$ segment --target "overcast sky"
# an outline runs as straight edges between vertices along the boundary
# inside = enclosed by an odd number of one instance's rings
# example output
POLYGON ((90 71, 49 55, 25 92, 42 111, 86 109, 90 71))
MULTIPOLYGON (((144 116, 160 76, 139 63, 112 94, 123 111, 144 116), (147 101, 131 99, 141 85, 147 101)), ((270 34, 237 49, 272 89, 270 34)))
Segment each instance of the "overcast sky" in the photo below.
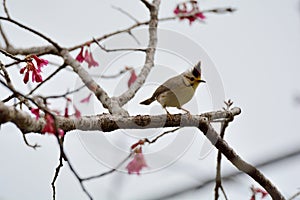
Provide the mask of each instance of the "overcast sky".
MULTIPOLYGON (((127 106, 131 114, 147 113, 156 114, 164 113, 157 103, 145 108, 137 103, 149 96, 156 86, 173 75, 183 72, 199 59, 204 61, 202 68, 207 84, 199 87, 193 100, 185 106, 194 114, 221 108, 222 99, 232 99, 242 112, 227 129, 226 141, 247 161, 254 164, 299 148, 300 136, 299 132, 300 126, 299 120, 300 104, 294 101, 295 97, 300 95, 299 67, 300 63, 300 2, 296 0, 285 1, 275 0, 246 0, 242 1, 230 0, 200 0, 200 8, 207 9, 221 7, 232 7, 237 9, 236 13, 221 15, 208 14, 205 23, 196 22, 190 26, 187 21, 162 22, 159 26, 159 49, 156 56, 156 67, 150 75, 146 85, 127 106)), ((87 183, 88 189, 96 199, 149 199, 182 188, 198 184, 215 174, 216 151, 211 151, 203 135, 192 129, 186 129, 173 136, 168 136, 159 143, 146 147, 145 153, 149 158, 147 173, 140 176, 118 173, 87 183), (169 152, 163 149, 176 151, 176 155, 169 152), (179 141, 178 146, 171 146, 179 141), (208 156, 202 156, 209 151, 208 156)), ((8 0, 7 4, 11 17, 45 34, 62 45, 67 47, 81 43, 90 39, 132 25, 133 21, 110 6, 117 6, 127 11, 141 21, 148 20, 148 12, 139 1, 110 0, 60 1, 8 0)), ((6 124, 1 127, 0 142, 0 200, 35 199, 48 199, 52 197, 51 183, 55 168, 58 162, 58 148, 54 137, 31 134, 28 138, 31 143, 37 143, 43 146, 35 151, 25 146, 21 134, 13 124, 6 124)), ((105 171, 127 152, 123 151, 137 138, 157 134, 163 130, 151 130, 147 132, 119 132, 103 135, 99 132, 89 134, 85 136, 75 131, 67 136, 65 147, 68 154, 77 171, 84 176, 105 171)), ((284 162, 261 169, 274 183, 287 198, 300 190, 299 156, 284 162)), ((99 68, 91 70, 94 75, 116 73, 126 65, 135 67, 138 72, 143 62, 143 54, 135 53, 109 55, 95 48, 94 53, 100 64, 99 68)), ((66 165, 62 170, 57 182, 57 199, 87 199, 69 169, 66 165)), ((47 44, 39 38, 5 22, 4 27, 15 47, 28 47, 47 44)), ((241 176, 233 182, 225 183, 224 187, 230 199, 249 199, 251 185, 256 183, 245 176, 241 176)), ((76 77, 67 72, 56 77, 54 82, 42 88, 39 92, 45 94, 61 93, 80 84, 76 77)), ((118 94, 126 89, 128 74, 115 80, 98 80, 108 91, 110 95, 118 94)), ((195 199, 213 199, 213 184, 203 189, 178 198, 195 199)), ((137 45, 131 36, 123 35, 106 41, 107 47, 117 47, 123 45, 137 45)), ((160 17, 171 16, 174 8, 179 1, 161 1, 160 17)), ((88 106, 80 105, 85 115, 106 112, 95 102, 88 106)), ((143 46, 147 41, 146 30, 142 28, 134 32, 143 46)), ((21 91, 28 90, 16 72, 13 80, 18 83, 21 91)), ((236 171, 226 160, 224 166, 224 173, 236 171)), ((4 98, 9 93, 0 87, 0 97, 4 98)), ((46 74, 53 71, 54 65, 44 69, 46 74)), ((82 91, 77 98, 88 95, 88 91, 82 91)), ((62 61, 53 57, 46 57, 58 63, 62 61)), ((5 15, 1 7, 1 16, 5 15)), ((17 72, 17 68, 9 71, 17 72)))

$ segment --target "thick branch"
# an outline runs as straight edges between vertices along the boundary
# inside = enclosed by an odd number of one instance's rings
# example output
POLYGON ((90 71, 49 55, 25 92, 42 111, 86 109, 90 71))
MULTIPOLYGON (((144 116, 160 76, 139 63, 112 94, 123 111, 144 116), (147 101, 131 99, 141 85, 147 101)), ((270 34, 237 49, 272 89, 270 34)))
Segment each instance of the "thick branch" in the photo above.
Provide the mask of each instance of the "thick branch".
MULTIPOLYGON (((65 118, 60 116, 56 116, 57 123, 59 128, 63 129, 65 132, 77 129, 80 130, 99 130, 105 132, 109 132, 120 129, 146 129, 150 128, 171 127, 177 127, 194 126, 198 127, 199 121, 206 119, 206 115, 213 116, 215 112, 217 117, 224 118, 229 115, 234 116, 240 114, 240 109, 236 107, 228 111, 223 111, 204 113, 206 114, 192 116, 179 114, 173 115, 171 117, 167 117, 167 115, 159 115, 155 116, 143 115, 131 116, 127 117, 115 116, 109 114, 105 114, 92 116, 84 116, 79 119, 75 118, 65 118)), ((9 122, 14 123, 18 127, 25 133, 34 132, 39 132, 45 124, 43 119, 36 121, 36 119, 30 116, 27 112, 20 110, 15 109, 13 106, 6 106, 4 103, 0 102, 0 125, 9 122)))
POLYGON ((64 62, 68 65, 69 65, 73 68, 74 72, 78 74, 82 81, 87 87, 90 90, 94 93, 97 98, 102 104, 104 107, 108 109, 110 113, 115 114, 119 114, 122 116, 128 116, 128 112, 121 108, 117 102, 109 97, 107 93, 95 82, 87 71, 81 66, 79 62, 74 59, 70 54, 68 50, 63 50, 62 52, 61 50, 61 56, 64 58, 64 62))
POLYGON ((121 107, 134 97, 136 93, 141 87, 144 83, 149 74, 151 69, 154 65, 154 58, 156 50, 157 44, 157 35, 158 17, 158 13, 160 2, 160 0, 155 0, 154 2, 153 0, 153 5, 148 3, 147 1, 142 1, 149 9, 150 11, 149 31, 149 38, 148 47, 146 53, 146 57, 144 65, 141 71, 136 80, 128 90, 118 97, 116 98, 119 103, 121 107), (149 4, 150 7, 147 6, 149 4))
POLYGON ((250 164, 244 161, 226 142, 226 141, 221 138, 208 121, 202 121, 203 123, 200 122, 199 128, 206 136, 217 149, 221 151, 224 156, 238 169, 249 175, 251 177, 258 183, 270 194, 273 199, 280 200, 284 200, 285 198, 283 196, 271 181, 264 176, 259 170, 250 164))
MULTIPOLYGON (((274 185, 257 169, 243 160, 217 133, 210 124, 208 119, 202 115, 192 116, 179 114, 170 116, 166 118, 166 115, 151 116, 147 115, 141 116, 142 115, 126 117, 114 116, 107 114, 102 114, 102 115, 87 117, 83 117, 80 119, 63 118, 58 116, 56 117, 58 128, 61 128, 66 131, 77 129, 82 130, 100 130, 104 132, 107 132, 119 129, 143 129, 165 127, 180 127, 195 126, 199 128, 218 150, 222 152, 230 162, 240 170, 246 173, 262 186, 271 195, 273 199, 284 200, 284 198, 274 185)), ((17 110, 13 107, 7 106, 0 102, 0 124, 11 121, 17 125, 24 133, 29 132, 40 132, 45 122, 42 120, 37 121, 24 111, 17 110)), ((240 108, 233 108, 229 111, 223 111, 224 115, 228 115, 234 116, 240 114, 240 108)))

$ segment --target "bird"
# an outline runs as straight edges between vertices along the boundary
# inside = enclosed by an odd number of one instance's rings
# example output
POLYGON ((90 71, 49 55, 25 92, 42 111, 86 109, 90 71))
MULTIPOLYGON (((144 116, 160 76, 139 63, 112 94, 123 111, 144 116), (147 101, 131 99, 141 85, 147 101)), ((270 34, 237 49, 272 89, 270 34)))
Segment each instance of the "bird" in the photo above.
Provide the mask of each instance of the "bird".
POLYGON ((145 105, 149 105, 156 100, 158 102, 162 105, 163 109, 166 109, 167 115, 171 115, 165 107, 175 107, 186 112, 186 114, 190 114, 190 112, 182 107, 185 104, 191 100, 198 86, 201 82, 206 83, 206 81, 201 79, 201 60, 191 69, 186 71, 181 74, 171 78, 166 81, 155 90, 151 97, 139 103, 145 105))

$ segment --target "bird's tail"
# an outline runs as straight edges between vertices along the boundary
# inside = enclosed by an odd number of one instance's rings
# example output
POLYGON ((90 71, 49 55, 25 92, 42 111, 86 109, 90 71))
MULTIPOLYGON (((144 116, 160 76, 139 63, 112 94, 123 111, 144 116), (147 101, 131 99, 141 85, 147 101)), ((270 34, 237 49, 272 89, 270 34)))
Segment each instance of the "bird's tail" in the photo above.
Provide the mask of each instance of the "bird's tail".
POLYGON ((154 100, 155 102, 155 97, 152 97, 144 101, 140 102, 140 104, 147 105, 151 104, 154 100))

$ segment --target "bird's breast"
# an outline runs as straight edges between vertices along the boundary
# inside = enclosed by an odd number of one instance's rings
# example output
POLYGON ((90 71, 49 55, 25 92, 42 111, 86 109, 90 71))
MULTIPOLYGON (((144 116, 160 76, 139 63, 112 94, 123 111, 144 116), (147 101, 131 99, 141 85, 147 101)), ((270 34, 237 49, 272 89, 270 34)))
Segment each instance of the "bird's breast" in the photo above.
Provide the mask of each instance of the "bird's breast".
POLYGON ((190 87, 178 88, 171 90, 165 92, 161 94, 157 97, 157 101, 164 107, 180 107, 189 101, 190 101, 193 96, 195 92, 194 88, 191 85, 190 87))

